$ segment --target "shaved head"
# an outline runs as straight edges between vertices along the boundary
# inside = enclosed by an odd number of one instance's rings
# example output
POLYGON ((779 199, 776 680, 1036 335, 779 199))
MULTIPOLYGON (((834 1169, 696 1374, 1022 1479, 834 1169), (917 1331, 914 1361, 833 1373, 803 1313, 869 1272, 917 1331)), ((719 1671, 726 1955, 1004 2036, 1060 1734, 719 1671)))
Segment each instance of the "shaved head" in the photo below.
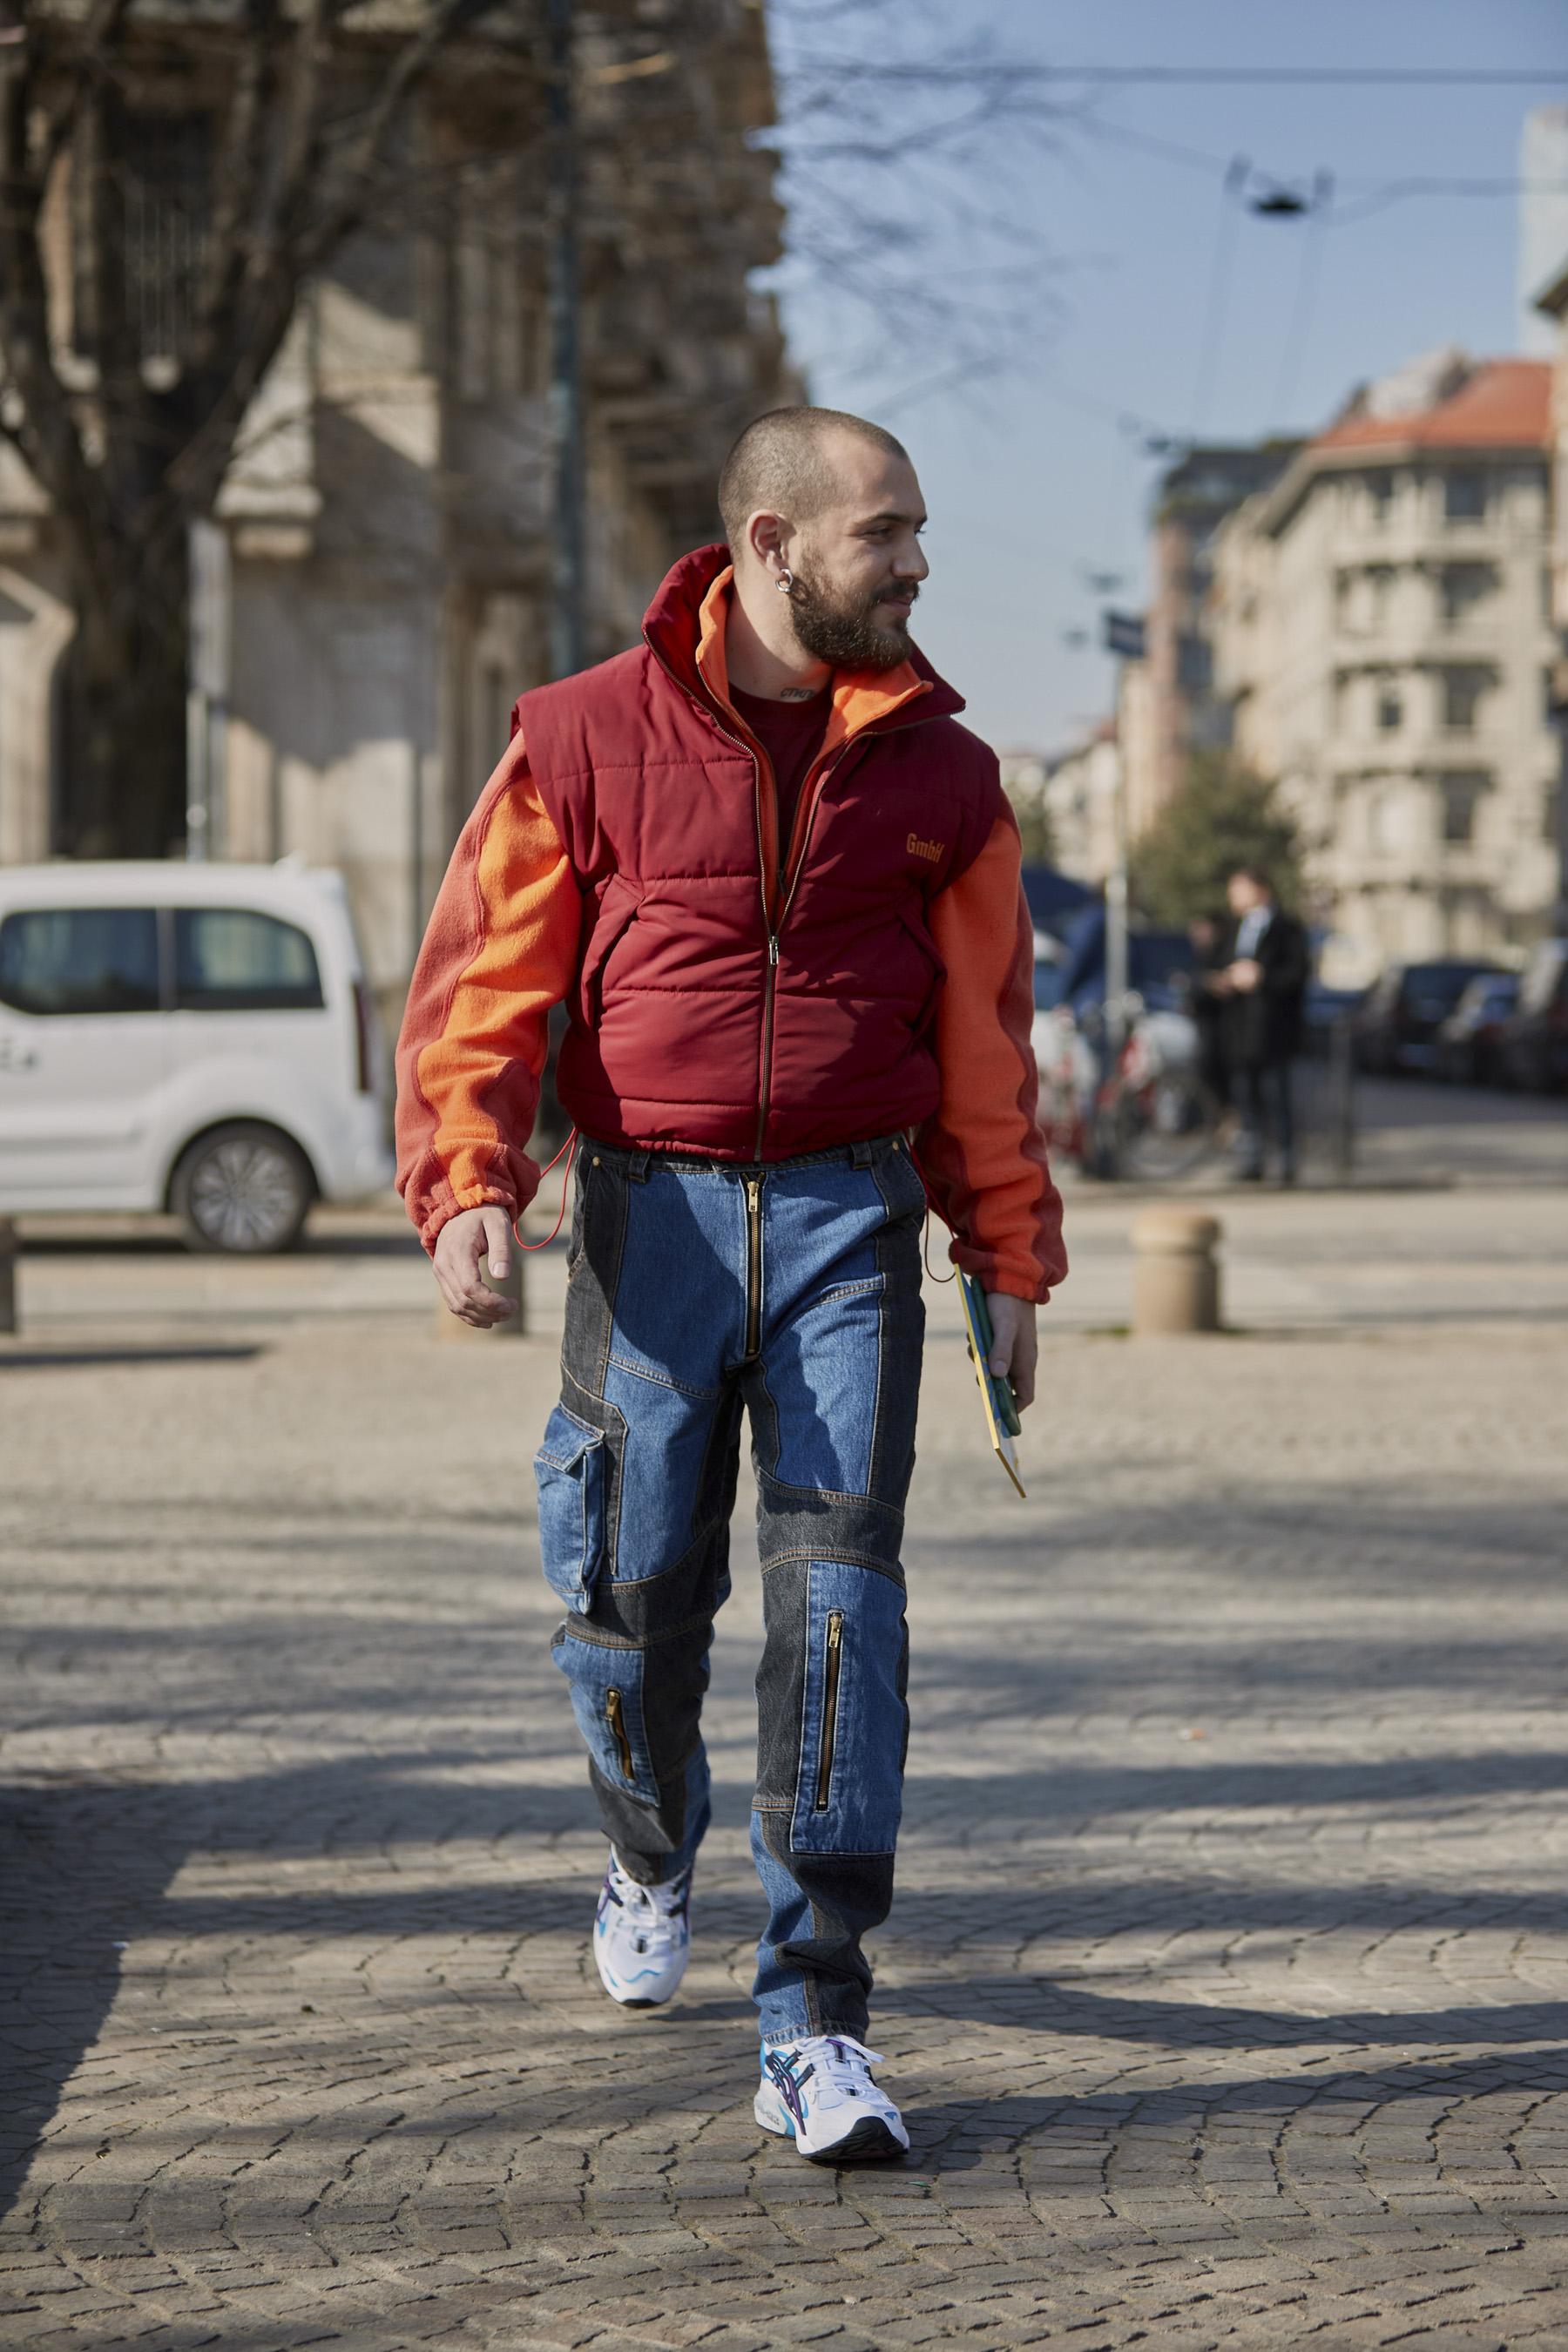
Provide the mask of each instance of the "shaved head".
POLYGON ((849 436, 889 457, 908 461, 908 452, 886 429, 849 414, 809 405, 773 410, 755 420, 739 437, 725 461, 719 485, 719 503, 731 551, 738 555, 749 517, 763 510, 778 514, 798 529, 832 504, 841 484, 832 461, 832 445, 836 436, 849 436))

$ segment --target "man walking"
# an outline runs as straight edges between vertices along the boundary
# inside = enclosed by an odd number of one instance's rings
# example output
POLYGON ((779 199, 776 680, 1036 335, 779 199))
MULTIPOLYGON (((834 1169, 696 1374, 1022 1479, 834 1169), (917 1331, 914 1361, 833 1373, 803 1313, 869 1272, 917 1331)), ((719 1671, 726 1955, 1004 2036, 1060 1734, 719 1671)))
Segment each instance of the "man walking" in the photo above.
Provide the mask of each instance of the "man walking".
POLYGON ((955 721, 963 704, 910 643, 925 509, 908 455, 886 431, 839 413, 801 407, 762 417, 734 446, 719 486, 727 541, 679 562, 649 607, 641 647, 521 699, 511 745, 458 841, 414 977, 399 1053, 399 1182, 451 1310, 481 1326, 512 1311, 479 1278, 509 1266, 512 1223, 540 1181, 527 1152, 552 1004, 570 1009, 557 1088, 581 1135, 560 1399, 535 1461, 543 1570, 568 1611, 556 1638, 611 1851, 593 1943, 605 1990, 626 2008, 667 2000, 686 1968, 690 1872, 710 1815, 700 1720, 713 1616, 725 1596, 742 1414, 750 1417, 765 1609, 752 1845, 768 1908, 754 1989, 763 2045, 757 2120, 824 2163, 891 2156, 909 2145, 896 2105, 870 2077, 865 1937, 889 1912, 909 1715, 900 1531, 912 1459, 923 1325, 919 1258, 927 1186, 954 1231, 953 1256, 990 1295, 995 1370, 1028 1404, 1036 1370, 1035 1307, 1063 1276, 1059 1201, 1045 1164, 1030 1046, 1032 935, 1019 885, 1020 844, 992 753, 955 721))
POLYGON ((1302 1004, 1309 967, 1308 941, 1301 923, 1278 907, 1270 881, 1261 871, 1243 866, 1229 877, 1226 898, 1237 922, 1228 965, 1216 982, 1223 999, 1225 1055, 1241 1121, 1237 1148, 1237 1173, 1246 1181, 1261 1181, 1271 1132, 1280 1181, 1293 1183, 1296 1169, 1290 1064, 1300 1048, 1302 1004))

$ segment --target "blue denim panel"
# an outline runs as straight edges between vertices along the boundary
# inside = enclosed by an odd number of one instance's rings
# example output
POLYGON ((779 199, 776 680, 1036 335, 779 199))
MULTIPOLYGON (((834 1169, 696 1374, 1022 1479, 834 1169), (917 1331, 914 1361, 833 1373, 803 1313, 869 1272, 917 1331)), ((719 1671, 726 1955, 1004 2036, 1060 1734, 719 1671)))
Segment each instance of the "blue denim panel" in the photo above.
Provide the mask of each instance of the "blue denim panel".
POLYGON ((899 1683, 906 1637, 901 1585, 874 1570, 813 1559, 807 1571, 805 1678, 800 1761, 790 1845, 794 1852, 840 1854, 887 1854, 895 1849, 901 1810, 901 1770, 906 1714, 899 1683), (828 1622, 835 1611, 842 1614, 837 1709, 832 1732, 826 1806, 817 1803, 825 1745, 828 1622))
POLYGON ((810 1985, 799 1964, 779 1959, 779 1948, 810 1938, 814 1927, 811 1901, 791 1874, 768 1851, 760 1817, 753 1811, 751 1822, 750 1847, 769 1909, 768 1924, 758 1946, 753 1991, 763 2044, 805 2038, 824 2030, 810 1985))
POLYGON ((885 1203, 873 1173, 840 1163, 771 1174, 766 1181, 763 1355, 768 1391, 775 1409, 779 1452, 770 1473, 785 1486, 864 1496, 869 1491, 881 1364, 880 1300, 884 1284, 877 1244, 886 1222, 885 1203))
POLYGON ((746 1201, 741 1180, 727 1171, 690 1174, 653 1165, 644 1180, 626 1182, 625 1233, 613 1305, 612 1354, 624 1363, 677 1381, 695 1394, 716 1395, 727 1369, 740 1359, 744 1346, 746 1252, 746 1201))
POLYGON ((717 1411, 717 1391, 696 1394, 627 1368, 613 1352, 604 1385, 604 1399, 617 1409, 626 1423, 621 1446, 620 1495, 614 1575, 617 1582, 637 1581, 659 1575, 679 1560, 697 1537, 696 1507, 702 1492, 702 1474, 717 1411))
POLYGON ((643 1682, 645 1653, 639 1649, 608 1645, 574 1637, 568 1620, 552 1643, 553 1661, 569 1681, 574 1709, 582 1736, 600 1773, 611 1786, 640 1802, 656 1806, 659 1794, 648 1751, 643 1716, 643 1682), (620 1750, 608 1717, 608 1693, 613 1689, 620 1693, 623 1723, 633 1760, 633 1779, 626 1780, 620 1750))
POLYGON ((605 1540, 605 1453, 603 1434, 557 1404, 552 1413, 533 1465, 537 1489, 542 1570, 550 1586, 579 1613, 587 1613, 603 1558, 605 1540))

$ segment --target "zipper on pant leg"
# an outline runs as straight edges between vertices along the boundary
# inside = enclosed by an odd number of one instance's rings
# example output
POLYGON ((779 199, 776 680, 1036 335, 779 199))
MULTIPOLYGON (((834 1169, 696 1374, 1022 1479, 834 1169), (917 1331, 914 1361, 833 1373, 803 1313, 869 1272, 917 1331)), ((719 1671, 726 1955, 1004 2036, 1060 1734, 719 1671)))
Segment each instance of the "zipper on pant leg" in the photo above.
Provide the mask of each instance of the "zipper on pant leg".
POLYGON ((826 1621, 824 1696, 815 1809, 819 1811, 828 1809, 835 1754, 842 1647, 843 1612, 831 1611, 826 1621))
POLYGON ((605 1715, 608 1727, 618 1750, 624 1776, 628 1782, 636 1781, 635 1765, 628 1736, 625 1726, 622 1694, 618 1689, 611 1688, 605 1694, 605 1715))
POLYGON ((763 1179, 760 1174, 743 1179, 747 1203, 747 1304, 744 1360, 752 1360, 760 1352, 763 1284, 762 1221, 760 1202, 763 1179))

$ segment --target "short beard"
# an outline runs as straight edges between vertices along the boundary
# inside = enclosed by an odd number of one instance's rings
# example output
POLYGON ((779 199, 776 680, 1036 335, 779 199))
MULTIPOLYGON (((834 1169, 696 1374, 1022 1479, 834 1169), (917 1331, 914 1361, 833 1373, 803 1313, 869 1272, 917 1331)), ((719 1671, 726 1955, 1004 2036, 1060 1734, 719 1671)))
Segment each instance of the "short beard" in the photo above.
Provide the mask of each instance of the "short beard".
MULTIPOLYGON (((883 589, 846 602, 833 602, 823 589, 797 569, 788 601, 796 638, 805 651, 837 668, 890 670, 908 659, 911 649, 907 623, 901 619, 890 627, 879 627, 870 617, 883 589)), ((911 583, 907 593, 913 598, 919 589, 911 583)))

